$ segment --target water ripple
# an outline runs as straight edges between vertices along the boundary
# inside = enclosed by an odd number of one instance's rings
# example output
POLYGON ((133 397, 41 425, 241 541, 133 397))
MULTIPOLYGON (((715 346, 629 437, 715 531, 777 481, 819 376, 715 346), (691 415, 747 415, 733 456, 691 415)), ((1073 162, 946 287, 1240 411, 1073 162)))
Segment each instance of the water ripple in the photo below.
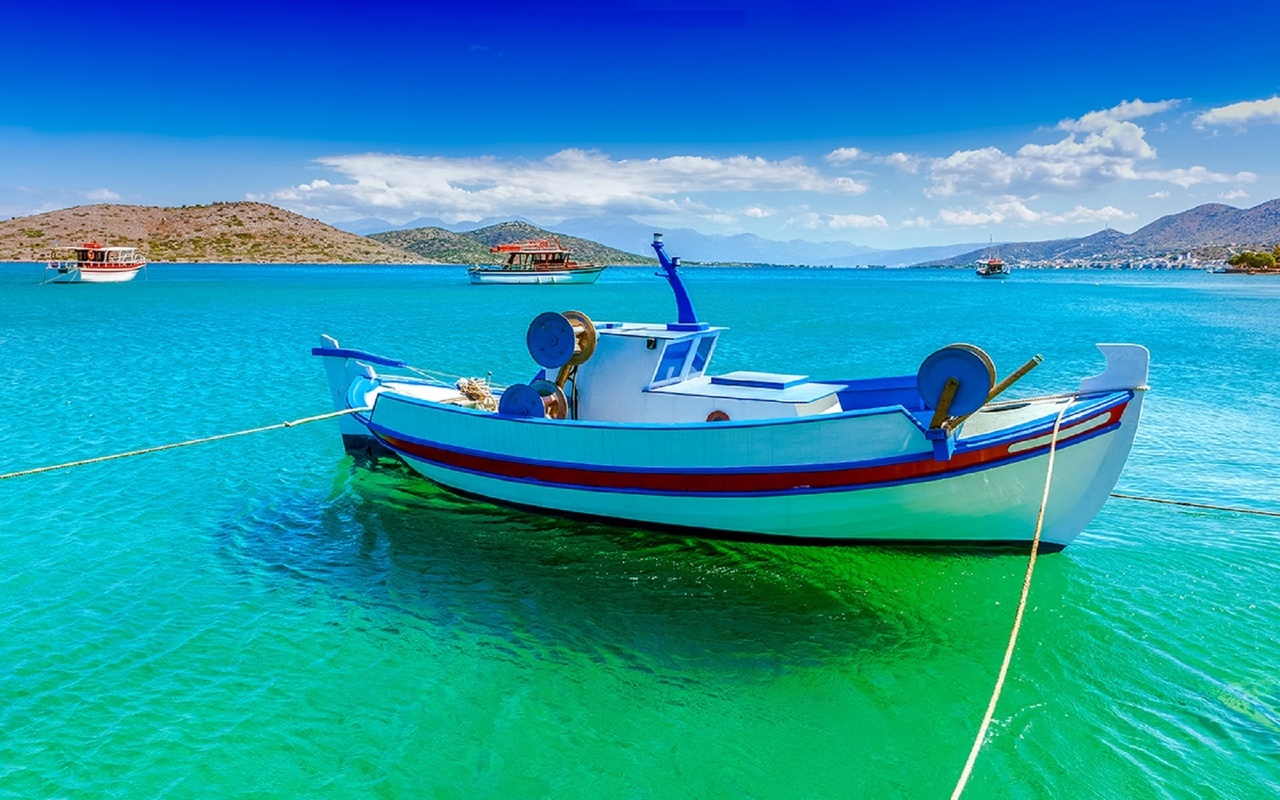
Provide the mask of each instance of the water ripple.
MULTIPOLYGON (((796 547, 701 540, 607 525, 560 521, 457 498, 394 466, 344 458, 331 424, 320 424, 0 483, 0 603, 6 612, 0 659, 0 794, 17 797, 296 796, 567 797, 918 797, 949 793, 987 702, 1010 627, 1025 564, 1023 554, 796 547)), ((445 371, 521 379, 532 369, 520 344, 529 318, 547 308, 580 307, 595 318, 644 318, 670 299, 647 272, 620 270, 587 291, 477 293, 452 268, 156 267, 145 282, 116 287, 36 287, 23 268, 0 266, 0 338, 6 349, 4 472, 255 427, 326 410, 329 395, 307 349, 321 331, 372 351, 429 361, 445 371), (491 320, 485 334, 456 347, 458 318, 491 320)), ((1112 500, 1073 547, 1040 561, 1014 666, 966 797, 1268 797, 1280 794, 1280 684, 1275 669, 1277 538, 1275 520, 1112 500)), ((1002 372, 1040 351, 1047 361, 1024 381, 1027 393, 1049 390, 1102 366, 1089 340, 1148 342, 1154 357, 1146 414, 1120 488, 1135 494, 1280 510, 1280 417, 1265 413, 1280 397, 1271 361, 1277 329, 1273 290, 1199 275, 1018 275, 991 304, 991 287, 938 271, 786 271, 694 270, 689 278, 707 316, 730 325, 717 368, 794 370, 801 361, 849 377, 901 370, 948 341, 971 340, 989 348, 1002 372), (954 309, 954 326, 938 329, 936 308, 954 309), (813 337, 814 318, 842 337, 813 337), (743 302, 768 290, 770 304, 743 302)))

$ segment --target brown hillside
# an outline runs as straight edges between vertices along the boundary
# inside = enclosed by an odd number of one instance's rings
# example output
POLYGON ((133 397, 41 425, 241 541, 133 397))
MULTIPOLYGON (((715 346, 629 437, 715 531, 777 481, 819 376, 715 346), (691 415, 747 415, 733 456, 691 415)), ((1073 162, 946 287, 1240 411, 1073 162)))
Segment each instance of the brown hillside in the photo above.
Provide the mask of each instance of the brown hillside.
POLYGON ((422 256, 334 228, 326 224, 264 203, 234 202, 176 208, 106 204, 81 206, 0 222, 0 261, 40 261, 47 258, 51 247, 95 240, 104 245, 137 246, 151 262, 276 263, 427 263, 422 256))

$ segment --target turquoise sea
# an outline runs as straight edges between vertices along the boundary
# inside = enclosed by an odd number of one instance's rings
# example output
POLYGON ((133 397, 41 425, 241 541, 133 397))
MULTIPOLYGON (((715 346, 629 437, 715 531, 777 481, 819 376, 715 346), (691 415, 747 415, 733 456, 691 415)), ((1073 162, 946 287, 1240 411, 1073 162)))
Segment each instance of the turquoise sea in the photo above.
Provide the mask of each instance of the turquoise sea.
MULTIPOLYGON (((0 483, 0 798, 918 798, 950 796, 988 702, 1020 592, 1026 554, 723 542, 539 516, 454 497, 391 463, 359 463, 344 454, 332 420, 0 483)), ((331 410, 320 363, 308 354, 320 336, 450 373, 526 381, 534 370, 523 334, 537 312, 576 308, 596 319, 666 320, 675 314, 668 287, 648 269, 610 269, 596 286, 468 286, 462 267, 155 265, 130 285, 39 286, 39 265, 0 264, 0 473, 263 426, 331 410)), ((1280 789, 1280 519, 1113 499, 1070 548, 1040 559, 1011 673, 965 798, 1276 798, 1280 789)), ((1018 271, 1006 282, 979 281, 968 271, 690 268, 686 277, 702 318, 727 327, 714 367, 852 377, 910 373, 937 347, 964 340, 989 350, 1003 376, 1037 352, 1046 358, 1012 393, 1059 391, 1103 366, 1092 342, 1135 341, 1152 349, 1151 387, 1134 450, 1117 489, 1128 493, 1280 512, 1280 279, 1182 272, 1018 271)))

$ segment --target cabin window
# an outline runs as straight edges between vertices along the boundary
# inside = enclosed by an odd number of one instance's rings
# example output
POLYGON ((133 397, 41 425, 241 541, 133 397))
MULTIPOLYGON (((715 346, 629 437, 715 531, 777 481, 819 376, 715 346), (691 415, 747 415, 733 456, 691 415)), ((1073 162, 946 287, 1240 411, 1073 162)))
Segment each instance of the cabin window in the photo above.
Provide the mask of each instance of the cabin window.
POLYGON ((704 336, 699 339, 697 348, 693 357, 689 373, 690 378, 697 377, 701 375, 705 369, 716 340, 716 336, 704 336))
POLYGON ((668 343, 664 350, 659 364, 651 385, 655 387, 678 381, 682 377, 684 365, 693 344, 692 338, 668 343))

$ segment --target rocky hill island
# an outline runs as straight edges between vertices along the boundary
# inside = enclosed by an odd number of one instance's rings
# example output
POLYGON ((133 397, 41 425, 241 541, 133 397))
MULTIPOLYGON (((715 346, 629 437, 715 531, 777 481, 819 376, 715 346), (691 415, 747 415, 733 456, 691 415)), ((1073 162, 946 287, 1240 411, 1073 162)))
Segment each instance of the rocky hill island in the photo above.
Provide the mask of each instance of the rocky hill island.
POLYGON ((657 264, 654 260, 574 237, 564 236, 525 223, 507 222, 460 234, 437 228, 423 228, 385 233, 367 237, 346 232, 316 220, 260 202, 229 202, 194 206, 162 207, 110 204, 87 205, 0 221, 0 261, 44 261, 52 247, 96 240, 104 244, 138 247, 149 262, 238 263, 473 264, 499 261, 488 249, 495 244, 526 239, 558 238, 579 260, 608 265, 657 264))

